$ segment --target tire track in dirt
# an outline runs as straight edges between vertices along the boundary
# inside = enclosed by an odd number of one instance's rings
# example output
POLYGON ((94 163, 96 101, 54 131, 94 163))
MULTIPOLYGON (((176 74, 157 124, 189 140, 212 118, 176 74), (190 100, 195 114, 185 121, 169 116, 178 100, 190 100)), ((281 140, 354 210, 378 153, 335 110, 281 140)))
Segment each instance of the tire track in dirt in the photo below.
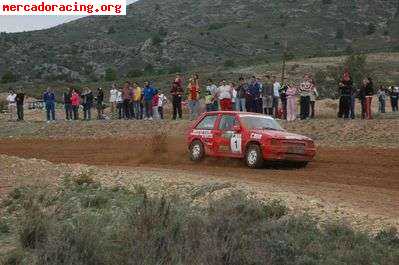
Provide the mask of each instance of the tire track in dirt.
POLYGON ((198 175, 256 186, 266 185, 270 183, 277 184, 293 191, 337 203, 348 203, 359 210, 391 217, 395 219, 399 217, 399 149, 342 148, 318 147, 316 159, 307 168, 299 169, 272 166, 259 170, 254 170, 246 168, 243 162, 239 160, 206 158, 202 163, 195 164, 188 160, 187 148, 184 139, 176 137, 168 137, 164 135, 150 136, 135 136, 131 138, 117 139, 112 138, 96 139, 40 139, 0 140, 0 153, 19 157, 44 159, 52 162, 73 164, 77 163, 100 166, 161 168, 180 170, 198 173, 198 175))

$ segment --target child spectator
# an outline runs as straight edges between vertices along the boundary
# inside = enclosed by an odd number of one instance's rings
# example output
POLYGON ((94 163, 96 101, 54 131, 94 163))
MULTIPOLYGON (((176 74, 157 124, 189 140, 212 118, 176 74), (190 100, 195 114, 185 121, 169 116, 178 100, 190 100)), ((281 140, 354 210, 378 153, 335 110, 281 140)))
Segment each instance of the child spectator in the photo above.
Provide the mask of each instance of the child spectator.
POLYGON ((167 99, 165 95, 162 93, 160 93, 158 97, 158 110, 159 118, 163 120, 164 118, 164 107, 167 103, 167 99))
POLYGON ((213 98, 214 98, 210 91, 207 90, 206 92, 205 99, 206 111, 209 112, 214 111, 214 109, 213 98))
POLYGON ((379 112, 381 113, 385 113, 386 97, 387 97, 386 94, 385 88, 382 86, 381 85, 377 93, 377 97, 379 101, 379 112))

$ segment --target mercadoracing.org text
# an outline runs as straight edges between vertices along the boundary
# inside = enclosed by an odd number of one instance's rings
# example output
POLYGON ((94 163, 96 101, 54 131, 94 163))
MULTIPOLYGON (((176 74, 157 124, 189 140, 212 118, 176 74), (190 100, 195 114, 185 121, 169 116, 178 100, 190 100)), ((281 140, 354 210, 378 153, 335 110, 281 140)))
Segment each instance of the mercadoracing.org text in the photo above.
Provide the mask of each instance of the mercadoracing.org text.
POLYGON ((90 0, 92 1, 79 0, 81 1, 73 0, 0 0, 0 15, 75 15, 79 16, 84 15, 126 15, 126 0, 90 0))

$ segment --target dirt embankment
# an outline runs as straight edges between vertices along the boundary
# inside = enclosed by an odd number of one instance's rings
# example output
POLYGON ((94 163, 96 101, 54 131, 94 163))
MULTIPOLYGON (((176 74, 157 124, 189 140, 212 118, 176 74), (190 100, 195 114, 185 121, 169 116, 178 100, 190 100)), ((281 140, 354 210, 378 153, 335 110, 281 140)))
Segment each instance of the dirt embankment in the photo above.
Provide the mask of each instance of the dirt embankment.
POLYGON ((195 164, 188 160, 185 141, 180 137, 155 136, 149 137, 135 135, 135 138, 117 139, 110 138, 98 139, 34 139, 0 140, 0 154, 4 154, 26 158, 38 158, 57 163, 75 164, 75 163, 101 166, 110 166, 114 168, 148 168, 160 170, 171 170, 189 172, 194 179, 193 173, 202 178, 233 182, 257 189, 269 185, 276 185, 293 193, 314 197, 332 204, 346 204, 360 212, 372 215, 382 216, 394 220, 399 220, 399 149, 343 148, 320 147, 314 162, 304 169, 296 169, 280 167, 271 167, 260 170, 247 169, 240 160, 220 160, 208 158, 203 163, 195 164))

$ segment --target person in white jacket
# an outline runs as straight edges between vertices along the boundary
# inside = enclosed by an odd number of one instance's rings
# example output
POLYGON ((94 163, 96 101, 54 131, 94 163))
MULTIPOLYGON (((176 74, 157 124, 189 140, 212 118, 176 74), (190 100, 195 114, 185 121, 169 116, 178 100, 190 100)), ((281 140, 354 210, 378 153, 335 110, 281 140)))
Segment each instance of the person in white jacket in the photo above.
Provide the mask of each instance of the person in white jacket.
POLYGON ((16 96, 17 96, 15 92, 11 90, 10 89, 9 94, 6 99, 6 100, 8 104, 9 120, 11 121, 15 120, 16 106, 16 96))
POLYGON ((117 108, 118 98, 118 94, 119 92, 116 86, 116 84, 113 84, 110 91, 110 101, 109 99, 111 106, 111 117, 115 117, 116 110, 117 108))

